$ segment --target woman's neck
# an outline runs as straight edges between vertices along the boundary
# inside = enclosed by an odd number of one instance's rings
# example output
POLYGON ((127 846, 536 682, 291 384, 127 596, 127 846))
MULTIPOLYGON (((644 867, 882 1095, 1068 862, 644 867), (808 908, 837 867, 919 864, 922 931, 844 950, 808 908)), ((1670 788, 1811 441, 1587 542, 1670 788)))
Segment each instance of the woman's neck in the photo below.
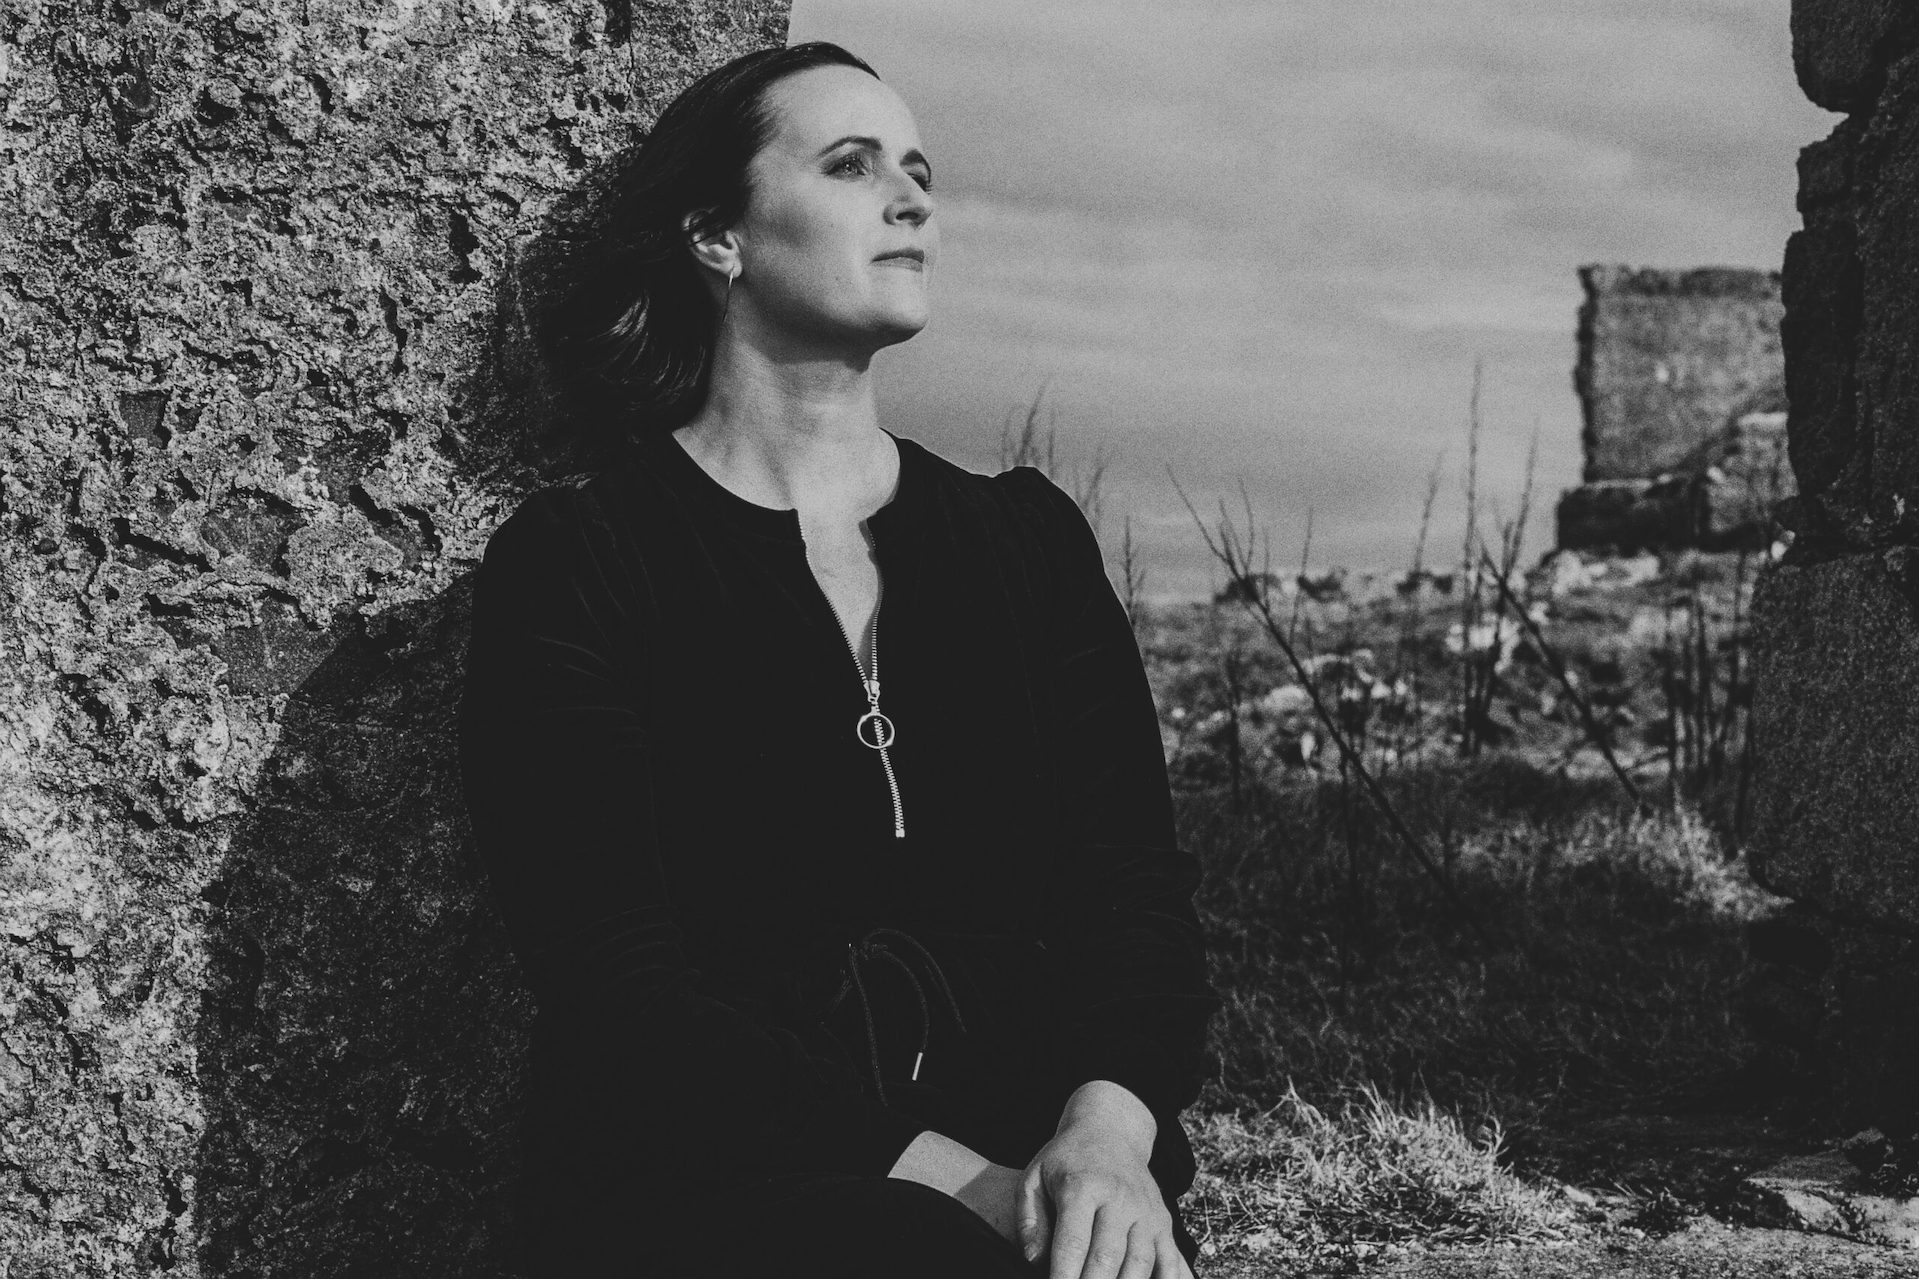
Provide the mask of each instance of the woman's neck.
POLYGON ((718 480, 745 499, 768 507, 816 510, 873 509, 889 498, 898 475, 894 446, 879 427, 869 359, 775 359, 732 343, 721 343, 703 410, 675 433, 690 455, 718 480))

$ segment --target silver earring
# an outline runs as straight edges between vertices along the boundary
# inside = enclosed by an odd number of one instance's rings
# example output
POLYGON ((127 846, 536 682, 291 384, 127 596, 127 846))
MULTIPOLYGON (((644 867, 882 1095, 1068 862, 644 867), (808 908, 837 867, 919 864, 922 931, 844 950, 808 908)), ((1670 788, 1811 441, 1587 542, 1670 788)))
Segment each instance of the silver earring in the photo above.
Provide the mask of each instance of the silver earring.
POLYGON ((725 296, 721 319, 722 326, 730 310, 730 299, 733 283, 740 271, 737 262, 729 271, 725 296))

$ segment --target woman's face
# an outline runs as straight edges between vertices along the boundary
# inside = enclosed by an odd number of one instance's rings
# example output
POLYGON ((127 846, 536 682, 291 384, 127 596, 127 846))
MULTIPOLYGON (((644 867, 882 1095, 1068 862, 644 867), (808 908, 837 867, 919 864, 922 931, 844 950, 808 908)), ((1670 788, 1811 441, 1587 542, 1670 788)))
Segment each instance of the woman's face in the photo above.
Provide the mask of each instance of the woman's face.
POLYGON ((753 322, 803 346, 870 351, 912 337, 928 319, 927 280, 937 255, 938 237, 930 194, 931 174, 911 113, 890 87, 854 67, 829 66, 811 69, 779 80, 767 90, 766 105, 775 123, 773 135, 749 166, 747 211, 735 229, 742 267, 731 304, 737 319, 745 301, 753 322))

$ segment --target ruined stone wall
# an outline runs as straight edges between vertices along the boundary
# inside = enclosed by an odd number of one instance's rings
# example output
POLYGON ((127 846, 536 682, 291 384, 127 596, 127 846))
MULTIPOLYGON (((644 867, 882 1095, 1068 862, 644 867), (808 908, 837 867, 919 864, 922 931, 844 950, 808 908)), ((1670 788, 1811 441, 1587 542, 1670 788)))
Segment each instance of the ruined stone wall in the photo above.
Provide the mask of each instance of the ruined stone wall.
POLYGON ((525 314, 584 227, 607 159, 700 69, 784 38, 784 0, 0 0, 0 1275, 491 1275, 509 1272, 519 1073, 528 1001, 469 862, 451 742, 469 574, 492 528, 559 457, 546 433, 556 402, 528 348, 525 314))
POLYGON ((1784 454, 1785 404, 1780 336, 1781 284, 1779 273, 1721 267, 1676 271, 1588 265, 1579 271, 1585 294, 1578 321, 1578 358, 1573 378, 1583 406, 1584 484, 1563 494, 1557 512, 1558 546, 1590 549, 1728 548, 1765 545, 1772 538, 1772 510, 1792 489, 1784 454))
POLYGON ((1914 1132, 1919 1110, 1912 1083, 1919 1058, 1919 62, 1919 10, 1903 0, 1795 0, 1792 18, 1796 69, 1810 99, 1848 118, 1801 155, 1799 205, 1805 224, 1787 246, 1784 275, 1786 380, 1791 409, 1789 450, 1800 493, 1787 517, 1795 538, 1784 562, 1763 581, 1756 601, 1757 641, 1753 719, 1754 864, 1768 885, 1797 899, 1833 939, 1815 973, 1837 1007, 1840 1063, 1848 1104, 1858 1119, 1914 1132))
POLYGON ((1734 414, 1780 380, 1780 279, 1776 272, 1720 268, 1675 271, 1587 265, 1579 273, 1585 294, 1578 321, 1578 362, 1573 376, 1584 416, 1585 481, 1650 479, 1676 468, 1721 433, 1734 414))

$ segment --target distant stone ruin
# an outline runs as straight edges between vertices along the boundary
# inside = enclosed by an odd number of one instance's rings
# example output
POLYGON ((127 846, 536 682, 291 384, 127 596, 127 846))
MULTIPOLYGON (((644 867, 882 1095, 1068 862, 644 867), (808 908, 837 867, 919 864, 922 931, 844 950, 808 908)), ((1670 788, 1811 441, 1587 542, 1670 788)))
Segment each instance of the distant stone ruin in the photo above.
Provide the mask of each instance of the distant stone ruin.
POLYGON ((1786 424, 1783 357, 1778 329, 1783 311, 1779 273, 1727 268, 1672 271, 1589 265, 1579 271, 1586 295, 1579 317, 1579 355, 1574 377, 1584 415, 1585 483, 1563 495, 1558 510, 1558 543, 1561 547, 1626 551, 1688 547, 1713 549, 1762 545, 1770 540, 1773 507, 1793 489, 1784 454, 1786 424))
POLYGON ((1755 956, 1806 1008, 1789 1026, 1807 1049, 1831 1060, 1851 1119, 1889 1135, 1891 1156, 1909 1172, 1919 1170, 1919 754, 1919 376, 1919 47, 1919 10, 1881 0, 1794 0, 1794 62, 1805 93, 1823 108, 1851 113, 1829 137, 1804 149, 1799 164, 1803 226, 1787 244, 1784 268, 1786 378, 1793 407, 1789 450, 1800 493, 1784 514, 1794 538, 1782 561, 1762 577, 1755 602, 1753 828, 1748 845, 1765 886, 1794 898, 1798 930, 1781 929, 1755 956))

